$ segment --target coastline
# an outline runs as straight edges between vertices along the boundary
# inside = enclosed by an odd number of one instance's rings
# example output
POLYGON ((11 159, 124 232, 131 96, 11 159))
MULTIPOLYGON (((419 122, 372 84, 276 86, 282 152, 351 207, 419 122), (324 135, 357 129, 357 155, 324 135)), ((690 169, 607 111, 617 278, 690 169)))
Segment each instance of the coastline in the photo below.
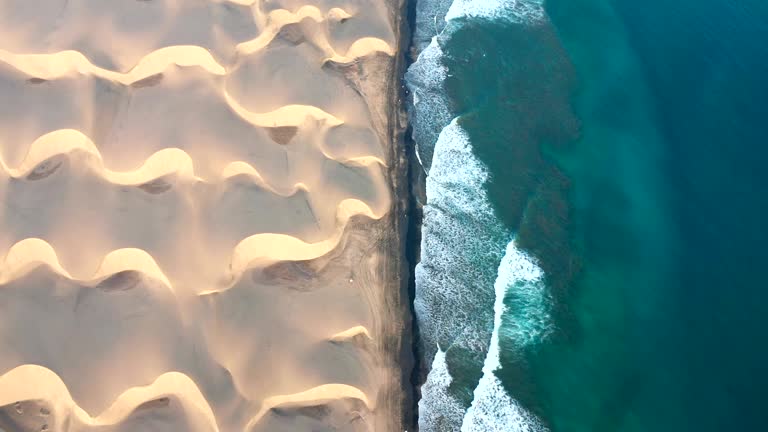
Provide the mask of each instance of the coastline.
POLYGON ((414 199, 414 169, 420 169, 414 153, 407 111, 407 94, 404 79, 405 72, 412 61, 410 54, 413 26, 411 14, 415 6, 416 0, 399 0, 397 6, 392 8, 398 43, 394 58, 388 92, 390 101, 389 126, 390 159, 392 162, 388 174, 394 198, 392 208, 389 214, 393 230, 397 237, 396 258, 397 268, 391 272, 398 275, 398 294, 397 299, 401 313, 402 330, 400 344, 397 355, 397 362, 400 366, 400 401, 401 409, 398 416, 401 420, 398 431, 412 432, 418 430, 418 383, 419 358, 417 352, 418 327, 413 308, 415 286, 414 271, 419 255, 421 212, 414 199))
MULTIPOLYGON (((0 412, 11 424, 46 421, 45 428, 102 424, 118 427, 141 416, 175 430, 216 431, 298 430, 345 421, 348 429, 416 431, 416 369, 413 305, 413 269, 418 256, 418 211, 412 192, 415 159, 410 146, 403 80, 411 38, 408 16, 411 0, 376 3, 376 12, 359 11, 371 24, 371 36, 346 41, 343 31, 333 35, 338 51, 314 27, 343 25, 346 11, 330 10, 325 17, 314 6, 271 15, 275 20, 258 20, 241 41, 196 41, 195 58, 182 60, 186 47, 166 47, 160 38, 124 55, 117 49, 102 59, 86 49, 68 57, 44 52, 34 42, 9 48, 38 58, 40 64, 63 65, 52 72, 20 55, 6 56, 2 79, 22 106, 16 114, 0 113, 5 126, 56 110, 72 117, 14 133, 6 127, 2 141, 35 149, 26 160, 21 148, 3 148, 0 193, 11 204, 27 196, 44 203, 42 224, 30 219, 8 219, 1 252, 25 264, 11 268, 14 259, 0 261, 1 270, 20 268, 2 282, 2 310, 19 315, 49 303, 22 303, 30 293, 49 300, 55 297, 43 287, 63 285, 60 295, 76 307, 26 325, 18 318, 18 331, 0 332, 0 346, 16 347, 13 336, 50 328, 60 333, 49 341, 27 337, 19 358, 0 358, 0 412), (122 65, 154 58, 161 51, 178 53, 179 63, 155 64, 134 74, 122 65), (68 103, 79 87, 94 95, 92 118, 68 103), (133 339, 131 356, 119 356, 122 329, 133 339), (45 357, 70 337, 72 355, 45 357), (107 365, 127 370, 124 378, 112 378, 107 365), (152 310, 151 318, 131 313, 146 303, 152 310), (71 204, 50 199, 63 193, 74 196, 71 204), (307 48, 311 43, 334 52, 327 54, 307 48), (50 412, 48 419, 31 418, 34 412, 50 412), (69 230, 79 214, 83 229, 69 230), (171 106, 153 116, 148 107, 171 106), (73 315, 82 327, 66 327, 73 315), (67 75, 68 67, 86 72, 67 75), (143 367, 146 356, 156 363, 143 367), (112 312, 105 318, 101 303, 112 312)), ((138 17, 156 4, 133 3, 138 17)), ((169 19, 183 36, 187 22, 169 19)), ((87 21, 83 11, 74 11, 72 17, 87 21)), ((232 15, 201 15, 213 20, 232 15)), ((237 8, 246 17, 250 4, 237 8)))
POLYGON ((391 118, 398 120, 392 123, 392 159, 399 161, 392 169, 402 180, 393 187, 394 196, 398 197, 393 206, 392 214, 398 214, 403 223, 393 222, 400 234, 400 262, 404 264, 401 283, 401 298, 407 299, 407 303, 403 308, 403 321, 405 325, 400 353, 400 362, 402 369, 402 381, 405 392, 402 415, 402 430, 408 432, 418 431, 418 403, 420 399, 420 389, 426 378, 429 369, 422 364, 419 347, 419 328, 414 309, 415 289, 415 269, 420 259, 421 233, 423 217, 423 204, 426 198, 425 174, 416 153, 408 111, 411 95, 408 91, 405 81, 405 72, 415 60, 413 55, 416 8, 417 0, 401 0, 396 14, 399 43, 394 60, 394 74, 391 83, 391 97, 394 102, 391 118))
POLYGON ((406 193, 408 198, 407 217, 409 222, 405 240, 405 251, 408 268, 407 290, 409 299, 408 310, 411 331, 409 334, 410 346, 407 354, 412 360, 408 378, 411 392, 410 411, 410 431, 419 431, 419 411, 418 404, 421 397, 421 387, 425 382, 430 367, 423 363, 419 340, 419 326, 415 311, 416 285, 415 270, 421 256, 422 228, 424 214, 423 207, 426 200, 426 174, 416 151, 416 142, 413 136, 413 129, 409 117, 408 108, 412 98, 405 81, 405 73, 416 60, 415 44, 417 0, 403 0, 401 32, 401 38, 404 42, 398 58, 401 63, 398 77, 401 101, 400 105, 406 123, 403 139, 403 145, 407 168, 407 177, 408 185, 406 193))

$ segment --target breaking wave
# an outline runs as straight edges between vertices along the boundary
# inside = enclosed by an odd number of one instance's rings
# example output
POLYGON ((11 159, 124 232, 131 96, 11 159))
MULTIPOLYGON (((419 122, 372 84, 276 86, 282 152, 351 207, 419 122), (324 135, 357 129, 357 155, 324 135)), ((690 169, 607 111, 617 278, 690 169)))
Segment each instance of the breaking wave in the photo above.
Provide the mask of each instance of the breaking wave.
POLYGON ((504 336, 512 339, 514 348, 521 348, 540 340, 551 331, 551 327, 548 312, 549 304, 541 270, 531 258, 517 248, 513 239, 507 246, 506 252, 499 267, 498 277, 495 283, 494 326, 489 349, 483 368, 483 376, 475 390, 472 404, 465 414, 461 428, 461 432, 532 432, 545 430, 538 420, 509 396, 494 373, 502 367, 500 360, 500 333, 502 329, 502 316, 508 311, 505 300, 510 294, 525 301, 514 303, 515 309, 509 312, 517 319, 512 320, 511 328, 505 328, 504 336))
POLYGON ((551 306, 542 271, 531 257, 516 247, 513 236, 497 218, 485 189, 490 176, 487 167, 475 155, 468 134, 461 126, 461 116, 453 112, 445 88, 445 80, 451 73, 443 64, 443 44, 449 43, 452 21, 467 19, 500 20, 534 24, 546 18, 541 2, 521 0, 501 1, 455 0, 448 8, 445 1, 420 1, 417 7, 415 47, 423 50, 405 76, 412 98, 409 112, 418 156, 427 174, 426 189, 427 195, 422 232, 421 261, 416 268, 415 312, 419 324, 424 362, 431 364, 419 404, 419 426, 421 431, 515 431, 526 432, 543 431, 547 428, 532 414, 525 410, 505 389, 496 374, 501 368, 500 339, 513 349, 512 355, 546 338, 553 331, 549 311, 551 306), (461 388, 459 377, 468 371, 482 376, 474 387, 461 388), (431 30, 433 36, 428 44, 420 43, 431 30), (462 394, 472 394, 471 403, 462 400, 462 394))

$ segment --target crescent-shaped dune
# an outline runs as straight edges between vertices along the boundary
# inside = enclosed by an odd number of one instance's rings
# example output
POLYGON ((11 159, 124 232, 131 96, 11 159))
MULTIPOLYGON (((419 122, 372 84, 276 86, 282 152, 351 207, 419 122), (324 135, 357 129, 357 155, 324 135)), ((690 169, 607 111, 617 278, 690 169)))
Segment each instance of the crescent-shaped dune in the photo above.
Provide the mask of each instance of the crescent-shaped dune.
POLYGON ((401 256, 403 200, 394 194, 405 171, 394 110, 401 3, 393 1, 319 0, 7 0, 0 15, 0 262, 0 430, 233 432, 327 430, 402 430, 406 420, 402 376, 398 364, 404 344, 403 311, 407 310, 401 256))
POLYGON ((68 75, 79 74, 87 74, 128 85, 135 83, 162 72, 170 66, 174 65, 185 67, 197 66, 214 75, 222 75, 226 73, 224 67, 217 63, 208 51, 198 46, 173 46, 162 48, 152 52, 143 58, 127 73, 114 72, 94 65, 81 53, 77 51, 63 51, 52 54, 16 54, 0 49, 0 60, 33 77, 45 80, 57 79, 68 75))
MULTIPOLYGON (((253 166, 243 161, 234 161, 225 166, 219 176, 209 179, 203 179, 196 175, 192 158, 186 151, 178 148, 164 148, 150 155, 138 168, 128 171, 115 171, 106 166, 103 157, 92 140, 80 131, 73 129, 60 129, 48 133, 35 140, 29 147, 27 154, 18 166, 10 167, 0 158, 0 167, 8 176, 18 179, 26 178, 37 179, 50 175, 49 171, 54 169, 54 163, 45 163, 49 160, 75 152, 81 152, 91 156, 84 163, 99 176, 116 185, 140 185, 161 177, 172 174, 191 180, 205 182, 215 182, 242 175, 250 177, 258 184, 274 193, 286 196, 292 195, 300 188, 307 189, 306 185, 299 183, 287 187, 269 184, 253 166)), ((338 161, 344 165, 359 166, 384 165, 384 161, 379 156, 355 156, 344 158, 338 161)), ((333 154, 321 149, 324 156, 330 160, 336 160, 333 154)))
POLYGON ((336 54, 324 60, 339 63, 351 63, 362 57, 364 57, 374 53, 383 53, 389 55, 394 55, 393 48, 386 42, 381 39, 375 38, 363 38, 355 41, 348 50, 345 55, 336 54))
POLYGON ((46 368, 35 365, 22 365, 0 376, 0 405, 8 405, 19 401, 34 400, 43 400, 52 406, 51 411, 57 421, 47 427, 51 430, 67 430, 66 427, 99 426, 113 425, 123 421, 138 408, 150 401, 174 396, 184 408, 185 413, 189 416, 204 421, 208 427, 202 430, 219 432, 213 412, 198 388, 190 378, 178 372, 169 372, 160 376, 149 386, 130 388, 123 393, 105 410, 94 417, 81 408, 73 399, 66 385, 57 374, 46 368), (56 413, 71 413, 74 419, 64 416, 55 416, 56 413), (71 421, 76 425, 64 422, 71 421))
MULTIPOLYGON (((114 171, 108 168, 95 144, 83 134, 74 130, 57 130, 34 141, 21 165, 12 168, 0 163, 9 176, 4 180, 0 171, 0 195, 10 203, 0 210, 0 214, 10 225, 0 236, 0 248, 29 237, 49 236, 72 268, 93 268, 103 255, 115 249, 130 247, 143 249, 158 259, 174 275, 186 272, 187 263, 170 257, 197 252, 197 260, 204 260, 211 273, 222 273, 215 267, 230 264, 225 258, 238 245, 263 243, 269 252, 253 255, 254 247, 236 248, 235 257, 244 256, 242 250, 250 250, 251 259, 290 259, 291 252, 277 254, 282 245, 329 244, 320 252, 333 247, 349 217, 360 214, 378 219, 386 213, 390 204, 386 185, 381 175, 379 164, 356 165, 352 162, 340 163, 328 159, 319 173, 310 174, 314 167, 309 166, 301 182, 293 184, 270 184, 253 166, 241 161, 229 163, 219 176, 206 180, 197 176, 190 156, 182 149, 161 149, 133 171, 114 171), (238 213, 245 210, 256 212, 265 205, 275 210, 258 218, 238 213), (207 250, 197 250, 189 241, 197 236, 207 250), (71 253, 78 245, 87 246, 86 253, 79 251, 74 258, 71 253), (223 258, 218 261, 211 259, 212 251, 223 258), (283 211, 293 215, 286 220, 283 211), (67 193, 67 185, 76 189, 67 193)), ((242 267, 236 257, 233 266, 242 267)))
POLYGON ((342 341, 346 340, 351 339, 357 336, 362 335, 371 340, 370 332, 365 327, 361 326, 356 326, 349 329, 335 334, 331 336, 330 340, 337 341, 342 341))
POLYGON ((195 51, 206 52, 220 64, 228 63, 236 54, 235 47, 238 43, 252 39, 259 34, 259 29, 253 19, 252 2, 165 0, 140 1, 58 0, 5 0, 0 23, 4 36, 0 45, 0 49, 18 53, 39 54, 52 54, 63 51, 78 51, 100 68, 117 72, 127 72, 149 53, 173 46, 196 46, 195 51))
POLYGON ((152 257, 143 250, 131 248, 122 249, 113 251, 106 255, 97 269, 93 274, 78 278, 72 275, 61 266, 55 251, 46 241, 38 238, 29 238, 14 244, 5 255, 0 265, 0 285, 6 284, 25 275, 35 268, 41 266, 46 266, 50 268, 56 273, 71 279, 89 283, 95 282, 118 273, 128 271, 136 271, 160 281, 173 292, 171 284, 152 257))
MULTIPOLYGON (((314 157, 329 158, 359 164, 384 163, 380 140, 363 121, 367 115, 359 100, 347 107, 337 102, 325 108, 336 108, 339 115, 356 119, 354 124, 347 125, 336 115, 310 104, 252 105, 260 110, 249 109, 222 87, 230 85, 199 69, 185 67, 165 70, 152 76, 161 77, 153 86, 136 88, 93 75, 61 76, 54 80, 29 86, 30 76, 16 69, 0 70, 0 84, 8 103, 0 107, 0 153, 6 165, 19 167, 26 153, 32 151, 23 144, 41 140, 49 142, 54 138, 45 135, 61 130, 76 130, 97 143, 101 158, 116 171, 132 170, 155 153, 165 148, 176 147, 186 152, 193 160, 200 177, 216 177, 233 161, 244 161, 274 179, 285 175, 285 163, 273 163, 292 156, 291 148, 305 146, 314 157), (77 106, 74 102, 80 93, 100 95, 90 102, 77 106), (28 126, 24 128, 15 128, 20 122, 28 126)), ((63 136, 63 132, 54 139, 63 138, 62 152, 83 139, 63 136)), ((344 88, 343 80, 322 80, 344 88)), ((35 157, 27 157, 27 163, 35 162, 35 157)), ((350 98, 360 98, 356 93, 349 93, 350 98)))
MULTIPOLYGON (((303 242, 295 237, 269 233, 250 236, 240 242, 234 249, 230 266, 230 271, 237 276, 250 267, 251 263, 258 260, 271 261, 300 260, 307 260, 316 258, 329 252, 339 243, 343 230, 339 228, 333 236, 320 242, 312 243, 303 242)), ((352 216, 360 214, 373 218, 378 219, 377 215, 364 203, 358 200, 345 200, 339 206, 338 216, 343 228, 352 216)))
POLYGON ((359 400, 364 403, 367 408, 372 409, 371 403, 368 399, 365 394, 355 387, 339 384, 327 384, 310 389, 303 392, 289 395, 282 395, 270 397, 264 401, 261 409, 249 422, 246 427, 246 430, 250 430, 253 426, 257 424, 268 411, 275 408, 286 405, 297 406, 308 406, 315 405, 334 400, 348 399, 354 399, 359 400))
POLYGON ((163 149, 153 154, 138 168, 132 171, 113 171, 104 166, 103 158, 94 143, 82 132, 72 129, 61 129, 43 135, 32 143, 22 163, 16 167, 8 167, 0 158, 0 166, 12 178, 34 178, 49 174, 46 172, 52 168, 46 161, 57 156, 61 156, 78 151, 93 156, 88 161, 91 169, 111 183, 122 185, 139 185, 168 174, 175 174, 189 178, 196 178, 191 157, 181 149, 175 148, 169 148, 163 149))

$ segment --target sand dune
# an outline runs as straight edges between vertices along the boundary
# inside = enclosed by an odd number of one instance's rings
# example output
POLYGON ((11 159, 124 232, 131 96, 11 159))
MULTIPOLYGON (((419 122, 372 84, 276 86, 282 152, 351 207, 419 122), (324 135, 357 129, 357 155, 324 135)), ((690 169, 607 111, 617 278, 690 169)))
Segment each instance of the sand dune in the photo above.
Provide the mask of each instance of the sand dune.
POLYGON ((392 131, 392 83, 398 39, 397 4, 377 0, 364 5, 354 0, 283 1, 221 0, 3 0, 0 12, 0 209, 0 430, 111 431, 205 431, 398 430, 402 423, 402 375, 396 363, 403 331, 397 216, 392 214, 394 170, 392 131))
POLYGON ((208 51, 198 46, 172 46, 156 50, 144 57, 127 73, 116 72, 93 65, 86 56, 77 51, 63 51, 52 54, 14 54, 4 50, 0 50, 0 60, 18 69, 26 74, 41 80, 50 80, 78 74, 95 76, 128 85, 139 82, 157 74, 161 73, 171 65, 184 66, 199 66, 210 74, 223 75, 227 72, 221 65, 216 62, 208 51))
MULTIPOLYGON (((179 398, 183 406, 190 391, 183 389, 153 390, 154 383, 170 373, 182 374, 205 391, 228 395, 222 399, 241 408, 235 414, 218 420, 219 427, 237 419, 244 421, 249 411, 252 425, 277 406, 316 405, 327 400, 355 398, 365 402, 366 409, 373 410, 376 391, 386 374, 376 357, 371 331, 376 325, 365 290, 356 289, 369 278, 365 273, 376 269, 350 267, 366 251, 359 246, 365 241, 366 230, 348 231, 333 250, 308 261, 273 261, 250 267, 229 290, 183 299, 166 282, 151 276, 152 259, 139 251, 117 251, 105 258, 99 270, 89 278, 77 280, 59 264, 52 249, 40 239, 30 239, 14 247, 3 261, 4 277, 0 287, 0 314, 11 321, 0 329, 0 344, 15 348, 0 358, 0 404, 14 400, 44 400, 54 405, 53 412, 76 416, 85 425, 113 424, 133 410, 141 399, 149 401, 169 395, 179 398), (32 379, 14 377, 18 369, 30 364, 40 365, 38 394, 16 393, 11 384, 4 386, 2 379, 32 379), (248 335, 248 344, 242 344, 242 335, 248 335), (62 381, 67 383, 66 393, 62 390, 62 381), (150 386, 141 392, 133 388, 150 386), (196 348, 202 341, 205 351, 196 348), (354 341, 362 335, 366 341, 354 341), (24 329, 36 328, 33 334, 24 329)), ((240 430, 236 423, 225 430, 240 430)))
POLYGON ((364 403, 366 407, 370 409, 370 403, 365 395, 357 389, 353 387, 339 384, 329 384, 310 389, 303 392, 290 395, 273 396, 265 400, 261 410, 254 417, 246 427, 249 428, 258 423, 268 411, 278 407, 286 405, 297 406, 312 406, 329 401, 347 399, 347 398, 359 400, 364 403))
MULTIPOLYGON (((2 262, 0 277, 0 285, 4 285, 21 277, 40 266, 47 266, 55 273, 70 279, 77 279, 67 271, 63 269, 53 248, 46 241, 36 238, 29 238, 13 245, 5 256, 2 262)), ((145 251, 138 249, 120 249, 112 252, 105 256, 98 268, 93 274, 79 279, 83 281, 92 281, 102 279, 121 272, 137 271, 160 281, 171 290, 173 289, 167 278, 159 268, 154 260, 145 251)))
POLYGON ((0 48, 18 53, 49 54, 61 51, 78 51, 97 65, 105 69, 123 72, 130 69, 149 53, 165 47, 177 45, 194 45, 205 49, 222 63, 234 55, 236 44, 251 39, 260 34, 247 2, 200 0, 107 1, 99 0, 4 0, 0 23, 4 38, 0 48))
MULTIPOLYGON (((180 65, 199 64, 213 73, 224 73, 222 65, 232 64, 238 55, 263 51, 276 37, 285 36, 294 43, 306 40, 323 51, 329 61, 349 62, 374 52, 394 53, 395 37, 384 5, 376 4, 361 8, 358 2, 326 2, 321 7, 304 4, 263 10, 250 0, 141 1, 120 3, 91 0, 54 0, 54 5, 48 0, 7 0, 2 21, 8 41, 0 46, 0 59, 16 63, 27 70, 43 75, 71 70, 90 72, 124 81, 129 76, 139 76, 161 64, 175 63, 180 65), (178 20, 176 26, 153 26, 152 22, 178 20), (324 27, 308 30, 308 20, 324 27), (91 36, 101 30, 98 39, 91 36), (343 7, 328 7, 332 3, 343 7), (290 28, 296 25, 304 29, 290 28)), ((269 2, 274 6, 280 2, 269 2)))
MULTIPOLYGON (((224 89, 228 81, 196 67, 166 69, 158 82, 151 86, 137 88, 89 75, 64 76, 56 80, 30 84, 30 76, 6 65, 5 71, 0 68, 0 88, 7 102, 0 109, 0 147, 3 159, 8 166, 20 166, 28 146, 45 135, 61 129, 75 129, 97 144, 105 165, 116 171, 133 170, 156 152, 171 147, 181 148, 194 160, 198 175, 205 178, 218 176, 231 162, 244 161, 272 180, 290 178, 291 163, 296 159, 322 159, 330 155, 337 160, 368 164, 383 161, 381 143, 373 131, 361 98, 350 89, 337 92, 350 98, 337 100, 334 104, 336 115, 310 104, 290 104, 299 101, 299 97, 282 99, 284 105, 253 106, 261 111, 251 111, 224 89), (292 134, 287 140, 276 139, 274 128, 291 128, 292 134), (337 115, 352 120, 357 124, 344 123, 337 115), (11 127, 21 123, 25 128, 11 127)), ((333 79, 314 80, 317 84, 304 90, 322 89, 331 81, 340 89, 349 87, 340 76, 333 79)), ((256 92, 244 96, 259 99, 270 94, 256 92)), ((278 88, 289 83, 276 81, 271 88, 278 88)), ((318 101, 314 95, 304 101, 318 101)), ((293 183, 301 181, 294 176, 293 183)))
MULTIPOLYGON (((13 169, 1 164, 8 177, 0 177, 0 192, 5 198, 0 214, 9 226, 0 235, 0 251, 28 237, 45 237, 55 246, 62 260, 74 269, 94 269, 104 255, 115 249, 131 247, 141 249, 153 255, 163 267, 183 281, 190 262, 203 262, 199 270, 206 270, 217 279, 229 262, 233 250, 237 258, 232 264, 238 268, 245 268, 240 257, 278 259, 303 259, 311 248, 320 254, 334 247, 349 216, 364 214, 377 219, 387 213, 390 204, 388 190, 379 165, 349 165, 326 159, 319 163, 301 160, 301 183, 271 185, 251 166, 241 161, 229 163, 218 177, 206 180, 197 176, 190 156, 181 149, 164 149, 155 153, 134 171, 113 171, 106 167, 96 146, 81 133, 74 130, 60 130, 48 134, 35 141, 21 164, 13 169)), ((186 285, 188 291, 211 290, 212 281, 196 277, 198 286, 186 285)))
POLYGON ((24 406, 17 401, 46 401, 43 407, 34 411, 43 413, 40 423, 47 426, 46 430, 92 430, 96 427, 114 426, 121 422, 128 423, 130 417, 141 414, 141 410, 164 408, 171 404, 171 396, 182 408, 185 416, 179 416, 168 426, 175 427, 184 426, 190 431, 219 432, 212 410, 198 388, 190 378, 183 374, 172 372, 164 374, 148 386, 132 388, 123 393, 106 409, 97 416, 92 416, 80 407, 72 398, 67 387, 55 373, 43 367, 34 365, 23 365, 10 371, 0 377, 0 405, 12 404, 20 417, 24 415, 24 406), (71 413, 69 417, 57 416, 52 413, 71 413), (15 389, 13 393, 7 390, 15 389))

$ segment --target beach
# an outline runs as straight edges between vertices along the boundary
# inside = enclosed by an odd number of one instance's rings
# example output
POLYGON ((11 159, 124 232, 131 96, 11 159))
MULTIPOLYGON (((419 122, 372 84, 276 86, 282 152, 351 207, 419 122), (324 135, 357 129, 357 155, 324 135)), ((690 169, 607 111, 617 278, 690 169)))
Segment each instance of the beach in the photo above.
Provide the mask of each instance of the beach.
POLYGON ((409 380, 413 363, 406 249, 408 191, 401 92, 404 5, 398 0, 352 1, 159 0, 126 2, 115 0, 8 0, 2 3, 0 59, 0 217, 0 430, 103 431, 400 431, 409 429, 413 403, 409 380))

